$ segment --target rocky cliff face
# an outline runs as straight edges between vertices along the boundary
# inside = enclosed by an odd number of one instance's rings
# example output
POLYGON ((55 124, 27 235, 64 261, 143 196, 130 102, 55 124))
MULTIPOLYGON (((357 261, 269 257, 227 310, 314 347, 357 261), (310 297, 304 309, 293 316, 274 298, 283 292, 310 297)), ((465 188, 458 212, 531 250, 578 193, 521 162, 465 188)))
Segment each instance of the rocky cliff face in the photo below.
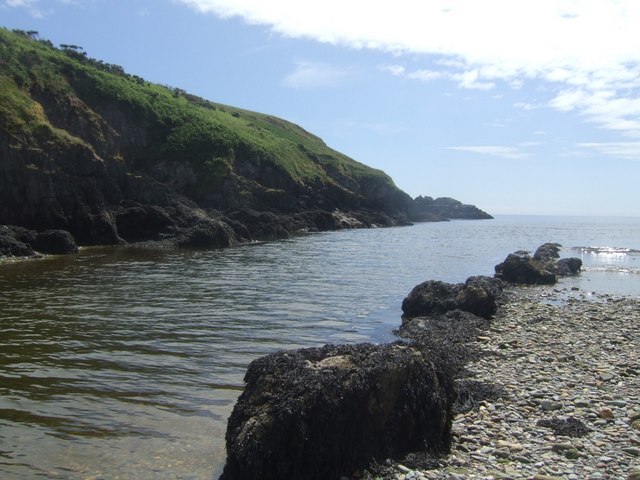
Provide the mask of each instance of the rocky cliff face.
MULTIPOLYGON (((75 48, 55 49, 49 42, 37 40, 33 33, 1 31, 0 40, 0 223, 38 230, 65 229, 72 233, 79 244, 114 244, 133 241, 191 238, 194 229, 212 234, 207 242, 201 239, 195 243, 230 245, 264 229, 279 237, 297 229, 309 230, 406 223, 409 218, 424 219, 424 209, 398 188, 388 176, 330 149, 317 137, 284 120, 213 103, 178 90, 155 85, 127 74, 119 67, 88 58, 75 48), (264 223, 245 225, 239 218, 264 223), (246 212, 269 212, 271 216, 246 212)), ((437 219, 447 216, 439 209, 437 219)))

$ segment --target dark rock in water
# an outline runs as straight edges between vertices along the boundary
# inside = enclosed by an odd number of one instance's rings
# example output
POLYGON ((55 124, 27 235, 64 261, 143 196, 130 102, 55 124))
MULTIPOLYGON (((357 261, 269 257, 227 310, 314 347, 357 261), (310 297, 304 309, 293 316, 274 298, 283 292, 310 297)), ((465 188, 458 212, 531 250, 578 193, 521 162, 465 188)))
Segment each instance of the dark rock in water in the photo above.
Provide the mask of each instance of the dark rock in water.
POLYGON ((0 256, 4 256, 25 257, 34 255, 34 251, 30 245, 22 242, 17 239, 10 233, 0 230, 0 256))
POLYGON ((163 208, 153 205, 137 205, 121 209, 116 216, 116 224, 119 235, 128 242, 151 240, 155 240, 159 239, 161 234, 168 232, 174 223, 170 216, 163 208))
POLYGON ((478 276, 469 278, 465 284, 451 284, 439 281, 427 281, 415 287, 403 301, 402 308, 405 316, 410 317, 440 315, 456 309, 472 313, 487 319, 496 312, 496 297, 499 290, 501 290, 500 283, 494 278, 478 276))
POLYGON ((528 252, 518 251, 509 255, 504 262, 495 266, 496 277, 510 283, 521 284, 541 284, 548 285, 555 284, 558 277, 573 275, 579 273, 583 262, 577 258, 558 259, 561 245, 557 243, 545 243, 538 248, 532 258, 528 252))
POLYGON ((42 253, 49 254, 71 254, 79 252, 74 238, 68 231, 62 230, 48 230, 43 232, 38 233, 32 245, 34 249, 42 253))
POLYGON ((451 409, 454 398, 452 380, 418 349, 404 344, 397 343, 384 345, 358 344, 305 349, 268 355, 252 362, 245 377, 246 387, 229 418, 226 436, 227 460, 221 480, 248 479, 276 480, 298 479, 336 479, 368 466, 374 459, 399 458, 413 451, 447 452, 450 447, 451 409))
POLYGON ((557 279, 555 274, 545 269, 543 264, 537 261, 526 252, 518 252, 508 255, 504 262, 495 266, 495 276, 505 282, 517 284, 531 284, 552 285, 556 283, 557 279))
POLYGON ((218 247, 228 247, 235 244, 235 234, 232 228, 227 224, 223 222, 208 219, 204 220, 192 227, 185 230, 175 244, 181 247, 203 248, 218 247))
POLYGON ((559 252, 562 246, 557 243, 545 243, 538 248, 534 254, 533 257, 536 261, 551 262, 560 257, 559 252))
POLYGON ((559 276, 568 276, 575 275, 579 273, 582 267, 582 260, 575 257, 571 257, 558 260, 555 265, 555 273, 559 276))
POLYGON ((402 310, 405 316, 410 317, 438 315, 457 308, 456 298, 462 289, 462 285, 433 280, 429 280, 414 287, 407 297, 402 301, 402 310))

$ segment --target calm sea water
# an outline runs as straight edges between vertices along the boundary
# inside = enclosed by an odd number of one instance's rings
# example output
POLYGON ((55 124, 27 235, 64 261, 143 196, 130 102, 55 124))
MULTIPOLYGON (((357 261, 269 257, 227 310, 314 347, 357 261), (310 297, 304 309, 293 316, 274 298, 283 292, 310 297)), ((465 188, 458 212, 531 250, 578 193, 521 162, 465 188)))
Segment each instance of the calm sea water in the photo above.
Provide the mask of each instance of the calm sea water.
POLYGON ((493 274, 493 266, 515 249, 532 250, 548 240, 564 244, 563 256, 580 256, 585 263, 585 273, 567 282, 583 290, 640 296, 640 219, 533 217, 501 217, 495 220, 418 224, 412 227, 331 232, 223 250, 197 251, 155 250, 132 248, 87 248, 75 256, 0 265, 0 478, 107 479, 216 479, 223 463, 225 422, 241 389, 243 373, 251 359, 276 350, 333 343, 389 340, 400 321, 400 302, 413 286, 429 278, 459 283, 474 274, 493 274), (570 247, 599 247, 575 251, 570 247))

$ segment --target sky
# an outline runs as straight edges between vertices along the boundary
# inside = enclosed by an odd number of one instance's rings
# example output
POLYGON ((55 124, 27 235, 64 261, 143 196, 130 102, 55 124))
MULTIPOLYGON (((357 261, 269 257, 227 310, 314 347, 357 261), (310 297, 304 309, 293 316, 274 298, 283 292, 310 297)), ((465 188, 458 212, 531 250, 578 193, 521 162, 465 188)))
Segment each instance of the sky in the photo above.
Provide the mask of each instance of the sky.
POLYGON ((213 101, 282 117, 323 138, 329 146, 365 164, 384 170, 410 196, 452 197, 498 215, 511 214, 640 216, 640 3, 636 0, 33 0, 0 0, 0 27, 38 31, 41 39, 81 46, 92 57, 123 66, 127 72, 161 84, 178 87, 213 101))

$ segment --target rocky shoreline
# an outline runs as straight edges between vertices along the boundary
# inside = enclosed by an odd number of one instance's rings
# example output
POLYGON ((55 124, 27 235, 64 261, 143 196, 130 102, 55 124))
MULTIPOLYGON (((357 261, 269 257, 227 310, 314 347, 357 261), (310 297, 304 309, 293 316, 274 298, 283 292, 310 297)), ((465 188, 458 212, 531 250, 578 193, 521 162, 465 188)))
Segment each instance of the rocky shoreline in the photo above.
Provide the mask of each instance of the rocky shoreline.
POLYGON ((640 405, 637 400, 640 389, 637 334, 640 317, 640 299, 591 294, 554 286, 558 276, 577 274, 579 259, 558 259, 558 244, 545 244, 533 256, 521 251, 511 255, 496 268, 496 277, 471 277, 463 284, 452 285, 430 280, 416 287, 403 302, 403 324, 397 333, 403 341, 377 346, 366 344, 282 352, 258 359, 248 368, 247 387, 236 404, 227 432, 227 466, 222 478, 230 480, 237 478, 446 479, 606 479, 638 480, 640 476, 640 405))
POLYGON ((640 370, 638 329, 640 325, 640 299, 588 293, 555 286, 511 287, 486 331, 477 336, 473 344, 480 354, 465 366, 466 374, 459 382, 489 386, 472 401, 473 408, 455 414, 452 429, 453 437, 451 454, 436 461, 432 469, 414 470, 403 464, 397 464, 382 477, 401 480, 420 479, 530 479, 542 480, 563 479, 597 479, 640 480, 640 370))

